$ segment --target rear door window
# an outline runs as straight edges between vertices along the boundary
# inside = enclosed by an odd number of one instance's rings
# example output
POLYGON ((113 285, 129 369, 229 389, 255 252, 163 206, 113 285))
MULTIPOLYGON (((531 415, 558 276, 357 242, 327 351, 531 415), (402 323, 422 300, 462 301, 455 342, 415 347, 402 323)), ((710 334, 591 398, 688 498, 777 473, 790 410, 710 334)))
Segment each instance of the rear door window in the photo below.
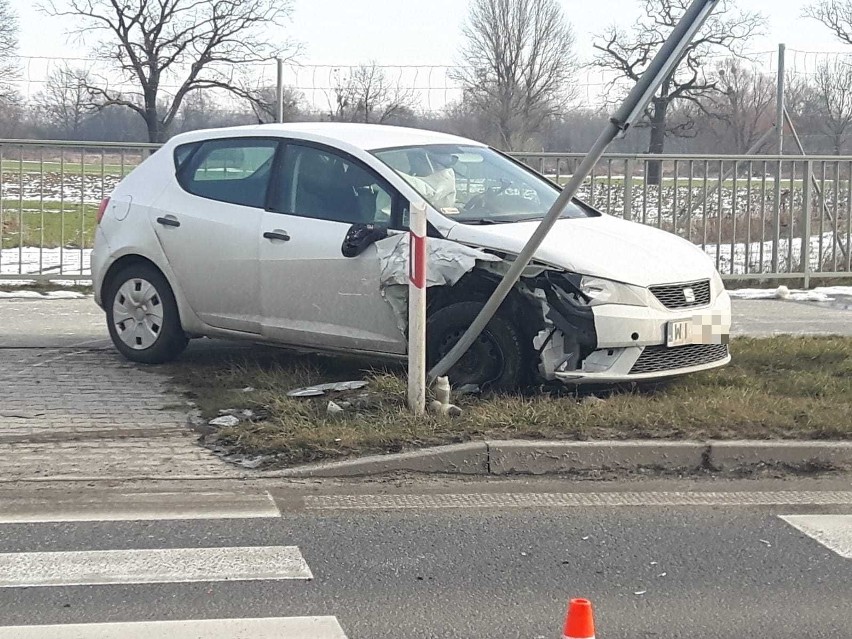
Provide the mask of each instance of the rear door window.
POLYGON ((375 172, 348 156, 323 148, 289 144, 279 185, 272 209, 278 212, 297 215, 303 217, 347 223, 370 223, 391 225, 394 215, 397 198, 395 190, 375 172))
POLYGON ((261 139, 228 139, 204 142, 181 169, 179 175, 179 183, 188 192, 201 197, 251 207, 264 208, 274 159, 278 144, 277 140, 261 139))

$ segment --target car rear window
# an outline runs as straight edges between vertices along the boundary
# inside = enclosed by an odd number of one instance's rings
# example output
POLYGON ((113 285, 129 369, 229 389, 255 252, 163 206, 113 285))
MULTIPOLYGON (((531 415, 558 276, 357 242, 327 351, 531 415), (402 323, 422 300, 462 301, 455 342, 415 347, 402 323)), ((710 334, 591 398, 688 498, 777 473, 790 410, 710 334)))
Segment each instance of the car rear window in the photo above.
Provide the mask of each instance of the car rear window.
POLYGON ((192 155, 195 150, 199 147, 201 143, 195 142, 182 145, 177 147, 174 152, 174 158, 176 171, 180 171, 186 162, 192 155))
POLYGON ((180 167, 178 176, 181 186, 188 192, 201 197, 251 207, 264 208, 272 166, 278 143, 274 140, 262 139, 225 139, 205 142, 185 160, 184 165, 180 167))

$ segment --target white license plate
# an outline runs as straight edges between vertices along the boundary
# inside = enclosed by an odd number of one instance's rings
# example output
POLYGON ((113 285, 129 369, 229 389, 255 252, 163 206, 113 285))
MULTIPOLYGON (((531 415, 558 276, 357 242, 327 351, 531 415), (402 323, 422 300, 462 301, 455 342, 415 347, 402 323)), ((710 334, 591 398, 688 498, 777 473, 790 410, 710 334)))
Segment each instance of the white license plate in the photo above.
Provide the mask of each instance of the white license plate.
POLYGON ((692 344, 692 320, 680 320, 667 323, 667 347, 673 347, 692 344))

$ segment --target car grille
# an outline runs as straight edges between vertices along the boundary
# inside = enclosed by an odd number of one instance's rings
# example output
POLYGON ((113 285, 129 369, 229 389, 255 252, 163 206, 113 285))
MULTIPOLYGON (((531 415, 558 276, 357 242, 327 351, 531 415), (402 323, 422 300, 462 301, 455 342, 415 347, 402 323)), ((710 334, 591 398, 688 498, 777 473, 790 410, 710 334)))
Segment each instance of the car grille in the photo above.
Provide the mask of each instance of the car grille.
POLYGON ((728 344, 712 344, 708 345, 691 345, 669 348, 663 345, 646 347, 631 369, 629 374, 655 373, 680 369, 707 364, 723 360, 728 357, 729 349, 728 344))
POLYGON ((655 286, 650 287, 650 289, 657 299, 668 309, 678 309, 705 306, 710 304, 711 300, 710 283, 709 279, 695 282, 671 285, 655 286), (684 290, 690 287, 693 291, 695 298, 692 302, 687 301, 684 290))

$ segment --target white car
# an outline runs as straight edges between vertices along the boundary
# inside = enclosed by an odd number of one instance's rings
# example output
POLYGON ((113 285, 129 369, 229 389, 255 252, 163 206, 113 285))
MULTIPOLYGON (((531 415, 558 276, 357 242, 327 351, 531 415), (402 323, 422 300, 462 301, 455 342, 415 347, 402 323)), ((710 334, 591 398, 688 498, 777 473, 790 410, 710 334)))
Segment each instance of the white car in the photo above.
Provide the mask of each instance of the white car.
MULTIPOLYGON (((428 203, 428 358, 435 364, 457 341, 557 197, 560 188, 515 160, 478 142, 440 133, 387 126, 333 123, 304 123, 205 130, 176 136, 133 171, 101 206, 92 263, 96 302, 105 310, 112 340, 123 355, 137 362, 162 363, 178 356, 191 338, 204 336, 248 340, 309 350, 405 359, 407 347, 408 216, 411 203, 428 203)), ((570 383, 648 381, 714 368, 729 363, 730 299, 710 258, 694 245, 669 233, 607 216, 576 200, 550 233, 516 287, 473 347, 450 373, 451 382, 500 389, 555 380, 570 383)))

